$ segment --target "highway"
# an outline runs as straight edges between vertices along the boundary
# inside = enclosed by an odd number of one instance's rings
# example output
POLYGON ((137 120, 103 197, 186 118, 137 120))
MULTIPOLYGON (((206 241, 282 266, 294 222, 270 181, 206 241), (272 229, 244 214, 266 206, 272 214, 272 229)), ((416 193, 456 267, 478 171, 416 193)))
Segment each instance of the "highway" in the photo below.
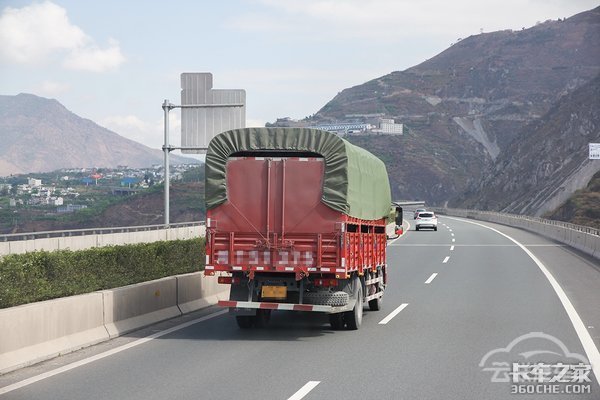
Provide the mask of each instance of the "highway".
POLYGON ((584 371, 580 384, 560 384, 557 390, 582 390, 583 394, 558 394, 517 395, 510 376, 503 374, 513 363, 574 364, 597 357, 600 341, 600 266, 596 260, 540 236, 510 227, 440 216, 439 231, 409 231, 388 246, 389 278, 382 309, 378 313, 365 310, 362 328, 357 331, 332 331, 324 314, 274 313, 267 329, 239 330, 233 318, 214 307, 150 327, 78 352, 0 376, 0 399, 248 399, 516 399, 545 398, 600 399, 597 372, 584 371), (576 311, 590 340, 577 327, 548 278, 530 255, 510 238, 524 245, 553 276, 576 311))

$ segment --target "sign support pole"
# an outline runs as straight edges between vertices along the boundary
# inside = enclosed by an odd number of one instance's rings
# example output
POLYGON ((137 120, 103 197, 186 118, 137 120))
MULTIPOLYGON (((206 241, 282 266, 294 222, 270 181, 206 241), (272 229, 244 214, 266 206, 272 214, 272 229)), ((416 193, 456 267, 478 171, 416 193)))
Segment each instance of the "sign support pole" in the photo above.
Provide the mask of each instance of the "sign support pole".
POLYGON ((244 107, 245 103, 219 104, 175 105, 169 102, 169 100, 165 99, 162 105, 164 112, 164 144, 162 148, 164 153, 164 224, 167 228, 170 223, 170 172, 169 153, 173 150, 195 150, 206 151, 207 147, 174 147, 169 144, 169 111, 174 108, 219 108, 244 107))
POLYGON ((169 154, 171 150, 169 142, 169 111, 174 107, 169 101, 165 99, 163 103, 162 107, 164 111, 164 143, 163 147, 164 155, 164 223, 167 228, 170 223, 169 217, 170 213, 169 207, 170 191, 170 171, 169 154))

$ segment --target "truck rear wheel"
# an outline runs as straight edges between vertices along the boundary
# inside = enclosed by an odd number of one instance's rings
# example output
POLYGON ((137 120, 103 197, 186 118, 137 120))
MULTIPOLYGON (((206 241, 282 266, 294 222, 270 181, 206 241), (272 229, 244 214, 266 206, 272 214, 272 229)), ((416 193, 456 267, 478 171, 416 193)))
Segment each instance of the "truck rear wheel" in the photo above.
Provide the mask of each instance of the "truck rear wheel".
POLYGON ((344 313, 344 319, 349 330, 357 330, 360 326, 362 322, 363 306, 362 285, 359 279, 355 279, 356 295, 356 302, 354 307, 352 311, 348 311, 344 313))
POLYGON ((254 318, 254 323, 257 328, 265 328, 268 323, 270 319, 271 314, 271 310, 265 309, 259 309, 256 311, 256 315, 254 318))
POLYGON ((368 302, 369 307, 371 311, 379 311, 381 307, 382 298, 380 296, 379 298, 373 299, 368 302))
POLYGON ((341 330, 343 329, 345 324, 344 320, 343 316, 344 317, 343 313, 337 313, 333 314, 329 314, 329 321, 331 326, 333 330, 341 330))
POLYGON ((249 316, 246 315, 242 316, 236 316, 236 321, 238 325, 239 328, 244 329, 251 329, 254 324, 254 316, 249 316))

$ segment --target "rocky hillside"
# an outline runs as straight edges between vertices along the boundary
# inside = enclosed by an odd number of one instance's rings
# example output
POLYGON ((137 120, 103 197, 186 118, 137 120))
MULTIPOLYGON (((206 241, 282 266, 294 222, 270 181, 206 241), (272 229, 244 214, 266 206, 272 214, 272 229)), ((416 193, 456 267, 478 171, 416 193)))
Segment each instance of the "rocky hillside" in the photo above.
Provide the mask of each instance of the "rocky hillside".
MULTIPOLYGON (((125 138, 86 119, 80 117, 68 110, 56 100, 48 99, 29 94, 20 94, 16 96, 0 96, 0 176, 6 176, 10 174, 51 171, 63 168, 92 167, 115 167, 119 165, 127 165, 133 167, 148 167, 156 163, 161 163, 163 158, 162 152, 125 138)), ((193 159, 173 156, 173 163, 195 163, 193 159)))
POLYGON ((592 178, 586 188, 576 191, 571 198, 558 208, 543 217, 574 223, 575 224, 594 227, 600 229, 600 172, 598 172, 592 178))
POLYGON ((487 170, 481 182, 473 186, 458 204, 467 208, 490 209, 522 214, 539 215, 554 209, 566 201, 575 190, 585 187, 592 177, 600 168, 600 160, 588 160, 588 144, 600 142, 600 75, 569 94, 563 97, 541 118, 532 122, 522 129, 516 139, 507 146, 494 165, 487 170))
POLYGON ((408 125, 412 134, 402 138, 382 137, 371 140, 359 138, 360 144, 389 161, 394 197, 401 199, 422 199, 434 204, 442 204, 465 191, 483 177, 482 173, 498 159, 520 135, 528 133, 523 128, 546 115, 555 103, 598 75, 600 71, 600 7, 563 20, 548 21, 531 28, 518 31, 504 31, 475 35, 460 41, 435 57, 407 70, 394 72, 361 85, 344 90, 328 103, 313 117, 316 123, 356 118, 367 120, 374 114, 381 114, 408 125))

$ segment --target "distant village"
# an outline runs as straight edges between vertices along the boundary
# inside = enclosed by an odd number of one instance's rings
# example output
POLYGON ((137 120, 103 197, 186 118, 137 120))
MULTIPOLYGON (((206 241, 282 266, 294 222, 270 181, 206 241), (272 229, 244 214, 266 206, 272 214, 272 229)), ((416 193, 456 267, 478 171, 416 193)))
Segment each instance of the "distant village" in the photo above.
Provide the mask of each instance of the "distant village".
POLYGON ((267 123, 266 127, 301 127, 319 129, 335 133, 340 136, 353 135, 401 135, 409 133, 407 126, 390 118, 385 118, 385 114, 381 113, 375 113, 371 114, 352 114, 346 115, 343 121, 337 121, 325 123, 314 123, 309 120, 296 120, 289 117, 278 118, 275 123, 267 123))
MULTIPOLYGON (((109 195, 118 196, 126 196, 149 188, 164 181, 164 170, 162 164, 157 164, 150 168, 137 169, 126 166, 119 166, 113 169, 105 168, 100 169, 90 168, 63 169, 49 173, 32 174, 0 178, 0 198, 5 200, 0 204, 0 208, 35 207, 53 208, 56 213, 71 213, 88 207, 81 199, 83 193, 101 190, 109 195), (23 183, 9 183, 12 181, 23 181, 23 183)), ((199 164, 183 164, 181 165, 171 165, 170 176, 172 180, 182 179, 183 173, 195 167, 199 164)))

